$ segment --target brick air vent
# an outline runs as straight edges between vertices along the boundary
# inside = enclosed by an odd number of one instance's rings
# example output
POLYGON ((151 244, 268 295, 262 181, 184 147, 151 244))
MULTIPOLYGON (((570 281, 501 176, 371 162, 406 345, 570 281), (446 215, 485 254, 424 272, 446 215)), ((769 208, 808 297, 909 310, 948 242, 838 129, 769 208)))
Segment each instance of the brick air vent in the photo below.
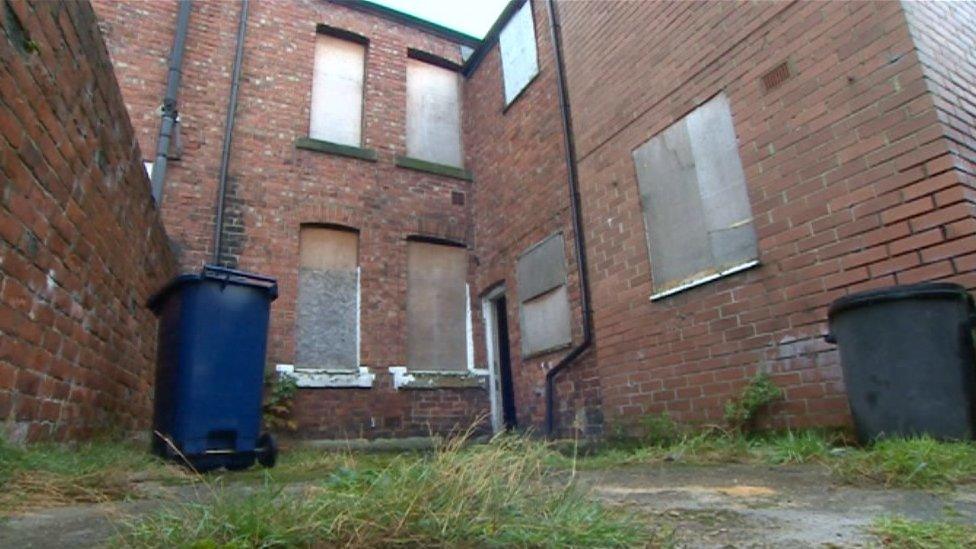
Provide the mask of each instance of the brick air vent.
POLYGON ((765 90, 769 91, 779 86, 789 79, 792 75, 788 62, 784 61, 772 69, 761 77, 762 82, 765 90))
POLYGON ((451 196, 452 204, 457 206, 461 206, 465 204, 465 194, 461 192, 457 191, 452 191, 451 196))

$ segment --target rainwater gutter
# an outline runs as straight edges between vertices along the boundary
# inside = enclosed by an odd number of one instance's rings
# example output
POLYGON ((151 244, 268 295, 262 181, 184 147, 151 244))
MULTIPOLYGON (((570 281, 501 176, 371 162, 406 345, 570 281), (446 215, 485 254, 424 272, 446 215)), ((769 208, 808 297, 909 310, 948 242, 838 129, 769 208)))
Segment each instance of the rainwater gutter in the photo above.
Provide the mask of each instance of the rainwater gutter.
POLYGON ((179 9, 173 45, 170 55, 166 89, 163 100, 160 129, 158 134, 156 151, 152 169, 151 182, 151 192, 157 206, 161 205, 164 180, 166 175, 170 144, 173 139, 178 118, 177 99, 179 91, 182 72, 183 59, 190 15, 192 7, 191 0, 181 0, 179 9))
POLYGON ((236 42, 236 49, 232 72, 231 90, 228 102, 219 172, 214 231, 212 264, 219 264, 221 252, 228 173, 230 158, 233 130, 235 122, 243 55, 244 41, 247 27, 249 0, 242 0, 236 42))
POLYGON ((553 44, 556 69, 556 79, 563 130, 565 156, 566 160, 574 237, 574 247, 579 280, 582 323, 582 341, 546 372, 545 387, 546 422, 546 435, 550 437, 555 433, 556 376, 571 366, 592 344, 592 320, 589 291, 585 242, 584 238, 576 162, 576 153, 572 130, 569 97, 565 82, 565 70, 563 60, 561 38, 561 29, 554 0, 546 0, 551 38, 553 44))

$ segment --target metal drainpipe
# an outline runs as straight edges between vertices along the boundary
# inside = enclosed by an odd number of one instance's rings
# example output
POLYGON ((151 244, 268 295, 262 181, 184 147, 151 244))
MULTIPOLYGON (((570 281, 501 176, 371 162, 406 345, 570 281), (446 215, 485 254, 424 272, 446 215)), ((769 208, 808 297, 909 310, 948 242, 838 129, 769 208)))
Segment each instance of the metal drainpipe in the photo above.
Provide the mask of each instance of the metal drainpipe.
POLYGON ((157 146, 153 165, 151 181, 151 189, 152 195, 157 205, 161 205, 164 179, 166 174, 168 156, 175 125, 178 119, 177 100, 180 84, 184 52, 189 20, 192 6, 191 0, 181 0, 180 5, 173 45, 170 56, 166 89, 163 101, 160 130, 157 139, 157 146))
POLYGON ((550 31, 556 65, 556 77, 563 130, 574 235, 574 244, 579 279, 583 334, 582 341, 546 373, 545 390, 546 416, 546 435, 552 436, 555 429, 555 378, 562 371, 570 366, 592 343, 591 313, 585 242, 583 230, 577 174, 575 146, 573 138, 568 91, 565 85, 565 76, 560 33, 561 29, 554 0, 546 0, 550 31))
POLYGON ((249 0, 242 0, 236 43, 236 49, 234 62, 232 70, 232 79, 223 139, 216 206, 213 253, 212 264, 219 264, 222 244, 222 234, 227 182, 233 130, 235 120, 240 78, 242 67, 243 49, 248 17, 249 0))

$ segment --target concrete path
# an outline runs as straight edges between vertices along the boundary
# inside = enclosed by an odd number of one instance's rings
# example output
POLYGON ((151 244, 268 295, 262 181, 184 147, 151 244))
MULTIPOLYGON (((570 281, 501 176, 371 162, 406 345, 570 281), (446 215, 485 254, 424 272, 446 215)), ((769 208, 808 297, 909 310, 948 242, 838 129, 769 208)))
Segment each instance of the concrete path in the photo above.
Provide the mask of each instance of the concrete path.
MULTIPOLYGON (((852 547, 876 545, 868 529, 877 516, 895 515, 922 520, 946 518, 976 522, 976 486, 966 486, 944 493, 874 488, 857 488, 836 484, 822 466, 773 467, 748 465, 732 465, 697 467, 670 464, 658 466, 639 466, 578 473, 580 483, 592 490, 593 497, 630 510, 656 528, 674 530, 673 539, 677 547, 852 547)), ((120 521, 177 501, 206 499, 206 487, 183 486, 154 489, 152 499, 44 510, 0 521, 0 548, 38 548, 89 547, 101 545, 113 536, 120 521)), ((231 489, 249 490, 248 485, 236 485, 231 489)))
POLYGON ((836 484, 823 466, 776 467, 745 465, 694 467, 669 464, 662 466, 645 466, 580 473, 581 482, 591 487, 595 497, 614 505, 623 506, 637 513, 652 524, 674 529, 674 542, 679 547, 856 547, 878 544, 870 534, 869 529, 876 517, 896 515, 918 520, 954 519, 976 522, 976 486, 967 486, 943 493, 875 488, 858 488, 836 484))

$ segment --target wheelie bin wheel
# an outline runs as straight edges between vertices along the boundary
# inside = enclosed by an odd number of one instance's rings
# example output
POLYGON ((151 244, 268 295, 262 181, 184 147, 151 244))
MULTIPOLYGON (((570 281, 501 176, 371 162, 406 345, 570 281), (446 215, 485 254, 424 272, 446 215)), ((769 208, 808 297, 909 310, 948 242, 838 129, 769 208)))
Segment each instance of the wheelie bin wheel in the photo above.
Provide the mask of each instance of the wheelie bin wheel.
POLYGON ((277 459, 278 449, 275 441, 272 435, 268 433, 262 433, 257 440, 257 460, 259 464, 266 468, 270 468, 274 466, 277 459))
POLYGON ((254 453, 248 452, 243 452, 243 453, 232 456, 224 464, 225 468, 230 471, 239 471, 247 469, 254 464, 255 457, 254 453))

